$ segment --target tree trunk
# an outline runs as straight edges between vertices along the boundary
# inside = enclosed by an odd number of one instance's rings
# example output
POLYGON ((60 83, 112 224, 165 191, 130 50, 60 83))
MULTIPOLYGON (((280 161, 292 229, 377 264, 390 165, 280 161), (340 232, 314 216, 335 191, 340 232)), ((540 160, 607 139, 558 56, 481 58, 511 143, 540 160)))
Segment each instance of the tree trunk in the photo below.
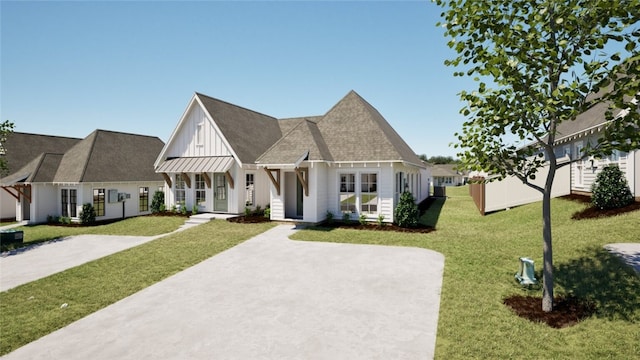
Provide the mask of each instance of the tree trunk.
POLYGON ((543 220, 543 286, 542 309, 545 313, 553 310, 554 287, 553 268, 552 234, 551 229, 551 209, 550 205, 551 199, 551 192, 556 170, 556 165, 555 156, 551 156, 551 160, 549 166, 549 170, 546 181, 543 196, 542 206, 543 220))

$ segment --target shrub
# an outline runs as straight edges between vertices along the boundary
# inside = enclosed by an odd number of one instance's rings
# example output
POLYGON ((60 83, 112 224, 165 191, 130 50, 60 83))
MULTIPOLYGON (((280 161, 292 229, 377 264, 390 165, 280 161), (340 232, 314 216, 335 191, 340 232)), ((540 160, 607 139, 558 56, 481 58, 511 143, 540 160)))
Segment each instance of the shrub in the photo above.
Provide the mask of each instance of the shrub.
POLYGON ((152 199, 151 208, 151 212, 153 213, 157 213, 163 211, 164 205, 164 192, 157 190, 154 194, 152 199))
POLYGON ((346 223, 350 222, 350 213, 346 212, 345 213, 344 212, 342 216, 342 220, 345 224, 346 223))
POLYGON ((409 192, 403 192, 400 197, 399 202, 395 210, 395 220, 398 226, 407 228, 412 227, 416 227, 418 223, 419 217, 419 210, 416 204, 412 194, 409 192))
POLYGON ((601 172, 597 175, 596 180, 592 186, 592 204, 599 209, 611 209, 623 207, 632 203, 634 199, 624 175, 617 165, 612 164, 604 167, 601 172))
POLYGON ((182 203, 180 208, 181 212, 182 215, 186 215, 187 214, 187 210, 186 205, 185 203, 182 203))
POLYGON ((327 223, 331 224, 332 222, 333 224, 333 220, 334 216, 332 212, 328 211, 326 213, 326 219, 327 223))
POLYGON ((87 225, 95 223, 96 215, 95 209, 91 203, 86 203, 84 204, 83 205, 82 210, 80 214, 80 219, 82 224, 87 225))
POLYGON ((359 217, 359 223, 362 225, 366 225, 367 223, 367 218, 365 214, 361 214, 359 217))
POLYGON ((377 222, 378 226, 382 227, 383 226, 385 225, 384 221, 385 217, 383 214, 379 214, 377 218, 377 222))
POLYGON ((194 215, 198 213, 198 205, 196 204, 194 204, 192 208, 192 215, 194 215))
POLYGON ((270 218, 270 214, 271 210, 269 205, 267 205, 264 211, 264 217, 266 218, 270 218))
POLYGON ((244 210, 244 214, 247 218, 248 217, 252 214, 252 211, 249 207, 245 207, 244 210))
POLYGON ((59 218, 59 221, 62 225, 63 224, 67 225, 71 223, 71 218, 69 217, 63 216, 59 218))

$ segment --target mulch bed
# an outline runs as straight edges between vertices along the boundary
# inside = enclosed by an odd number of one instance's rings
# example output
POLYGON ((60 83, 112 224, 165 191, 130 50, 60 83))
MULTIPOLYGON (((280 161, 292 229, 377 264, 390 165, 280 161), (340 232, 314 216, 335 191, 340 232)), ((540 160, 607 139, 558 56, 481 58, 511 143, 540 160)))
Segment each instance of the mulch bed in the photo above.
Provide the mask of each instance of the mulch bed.
POLYGON ((256 223, 269 222, 270 220, 269 218, 262 215, 252 215, 248 216, 242 215, 243 216, 239 216, 228 218, 227 221, 237 223, 256 223))
MULTIPOLYGON (((593 206, 590 206, 583 210, 578 212, 574 213, 571 218, 575 220, 579 220, 615 216, 621 214, 638 210, 640 210, 640 202, 635 202, 631 204, 621 208, 613 209, 604 209, 606 210, 599 209, 593 206)), ((572 194, 561 198, 582 203, 591 204, 591 197, 586 195, 572 194)))
POLYGON ((540 297, 516 295, 504 299, 503 303, 509 307, 519 316, 527 319, 533 322, 541 322, 553 328, 562 328, 574 325, 584 319, 588 318, 596 312, 596 308, 595 304, 573 297, 558 297, 554 298, 554 307, 552 312, 544 312, 542 309, 542 300, 540 297))

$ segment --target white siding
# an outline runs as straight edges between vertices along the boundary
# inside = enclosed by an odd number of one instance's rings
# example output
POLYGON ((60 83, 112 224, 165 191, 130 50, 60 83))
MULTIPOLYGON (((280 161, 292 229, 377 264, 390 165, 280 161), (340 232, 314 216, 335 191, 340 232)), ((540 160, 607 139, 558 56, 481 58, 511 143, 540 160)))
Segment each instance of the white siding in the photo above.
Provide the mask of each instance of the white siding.
POLYGON ((165 153, 166 157, 214 156, 227 156, 232 155, 226 146, 221 136, 217 133, 214 125, 208 118, 204 111, 197 102, 194 102, 192 107, 188 112, 178 131, 172 139, 165 153), (197 135, 198 131, 198 126, 202 126, 202 143, 198 143, 197 135))
MULTIPOLYGON (((4 189, 0 189, 0 219, 8 219, 16 217, 16 199, 12 196, 4 189)), ((10 188, 9 191, 16 193, 13 189, 10 188)))

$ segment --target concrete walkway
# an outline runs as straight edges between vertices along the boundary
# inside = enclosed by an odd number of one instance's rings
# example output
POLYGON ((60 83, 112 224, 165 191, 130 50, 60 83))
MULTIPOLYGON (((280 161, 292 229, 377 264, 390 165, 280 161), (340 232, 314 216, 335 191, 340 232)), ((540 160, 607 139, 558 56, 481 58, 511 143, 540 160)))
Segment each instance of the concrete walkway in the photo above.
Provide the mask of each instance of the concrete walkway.
POLYGON ((0 258, 0 291, 5 291, 15 287, 88 262, 144 243, 165 235, 153 236, 122 236, 100 235, 78 235, 64 238, 50 243, 43 244, 17 254, 0 258))
POLYGON ((286 238, 296 230, 290 225, 280 225, 245 242, 8 354, 3 359, 274 359, 430 359, 434 353, 444 260, 441 254, 426 249, 291 241, 286 238))
POLYGON ((640 275, 640 243, 618 243, 612 244, 605 245, 605 249, 614 254, 618 256, 626 263, 630 266, 640 275))

